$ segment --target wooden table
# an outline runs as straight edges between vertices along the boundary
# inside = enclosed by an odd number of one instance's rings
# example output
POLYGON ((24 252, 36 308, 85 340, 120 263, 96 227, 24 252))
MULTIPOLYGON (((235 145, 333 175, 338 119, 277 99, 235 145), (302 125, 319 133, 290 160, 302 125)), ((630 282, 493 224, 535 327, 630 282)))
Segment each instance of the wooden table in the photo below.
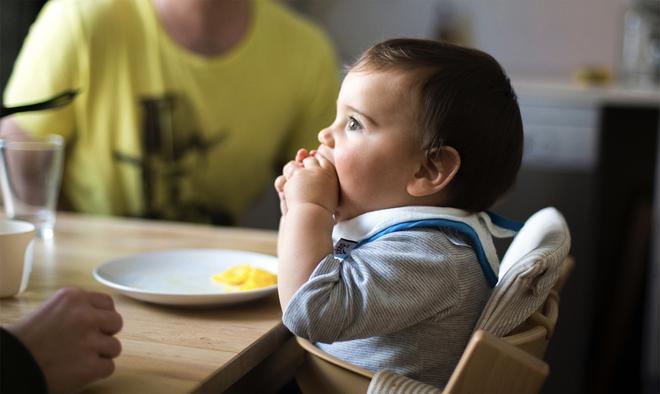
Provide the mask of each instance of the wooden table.
MULTIPOLYGON (((124 317, 124 327, 118 336, 123 346, 122 354, 116 359, 116 372, 109 378, 95 383, 87 388, 86 392, 142 393, 215 392, 230 391, 246 373, 255 369, 277 350, 292 342, 291 336, 281 322, 281 313, 276 295, 263 299, 233 306, 204 309, 169 307, 145 303, 113 293, 117 309, 124 317)), ((106 260, 136 253, 168 249, 191 248, 217 248, 238 249, 274 255, 276 250, 276 233, 271 231, 207 226, 88 216, 60 212, 57 218, 54 241, 35 240, 33 269, 27 290, 16 298, 0 299, 0 324, 5 324, 21 318, 36 308, 60 287, 74 286, 92 290, 111 292, 93 279, 92 270, 106 260)), ((271 374, 279 373, 269 367, 271 374)))

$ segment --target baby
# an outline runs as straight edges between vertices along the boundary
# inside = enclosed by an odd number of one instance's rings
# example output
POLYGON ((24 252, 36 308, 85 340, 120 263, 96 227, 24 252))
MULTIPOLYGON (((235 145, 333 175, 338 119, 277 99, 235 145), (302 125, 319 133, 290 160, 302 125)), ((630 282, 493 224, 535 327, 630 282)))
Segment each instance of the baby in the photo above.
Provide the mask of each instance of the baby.
POLYGON ((523 139, 521 116, 512 87, 502 68, 492 57, 480 51, 432 41, 396 38, 371 47, 350 67, 338 95, 336 120, 318 134, 320 146, 311 152, 301 149, 274 183, 280 197, 282 215, 278 242, 279 264, 279 292, 284 324, 296 335, 315 342, 328 353, 372 371, 388 369, 432 385, 444 386, 464 349, 497 277, 499 263, 492 236, 511 236, 512 232, 499 226, 507 222, 483 212, 513 185, 521 162, 523 139))

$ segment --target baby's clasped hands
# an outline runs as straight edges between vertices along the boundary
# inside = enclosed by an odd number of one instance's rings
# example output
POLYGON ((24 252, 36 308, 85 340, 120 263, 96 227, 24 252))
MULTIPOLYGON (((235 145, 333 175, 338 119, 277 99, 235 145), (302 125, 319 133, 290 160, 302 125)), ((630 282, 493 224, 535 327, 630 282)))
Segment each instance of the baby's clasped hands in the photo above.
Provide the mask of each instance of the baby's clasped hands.
POLYGON ((283 216, 294 206, 298 204, 314 204, 333 214, 337 206, 338 194, 338 178, 333 164, 324 156, 313 150, 309 152, 305 149, 299 149, 294 160, 290 161, 284 166, 282 175, 275 180, 275 187, 279 194, 282 212, 283 216))

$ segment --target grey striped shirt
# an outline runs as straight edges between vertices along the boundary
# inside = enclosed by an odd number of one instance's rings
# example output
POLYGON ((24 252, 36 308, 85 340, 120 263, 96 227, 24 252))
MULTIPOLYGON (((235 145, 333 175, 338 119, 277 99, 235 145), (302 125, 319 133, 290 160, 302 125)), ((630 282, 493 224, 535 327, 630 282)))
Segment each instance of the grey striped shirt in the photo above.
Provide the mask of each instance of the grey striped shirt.
POLYGON ((391 233, 355 249, 342 261, 330 255, 321 261, 309 279, 292 297, 283 316, 283 323, 296 335, 317 343, 320 348, 337 357, 374 372, 385 368, 423 382, 440 387, 445 385, 469 339, 473 328, 490 294, 490 290, 476 256, 459 234, 435 229, 415 229, 391 233))

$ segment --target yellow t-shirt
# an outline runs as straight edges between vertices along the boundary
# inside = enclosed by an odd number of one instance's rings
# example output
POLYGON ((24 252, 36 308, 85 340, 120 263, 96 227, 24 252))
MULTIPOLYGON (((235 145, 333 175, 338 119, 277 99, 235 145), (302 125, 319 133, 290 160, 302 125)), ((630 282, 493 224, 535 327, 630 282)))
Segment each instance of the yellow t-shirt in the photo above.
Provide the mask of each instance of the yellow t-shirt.
POLYGON ((60 109, 17 115, 15 119, 23 129, 34 135, 57 133, 66 137, 68 145, 62 195, 74 209, 84 212, 223 223, 240 215, 272 183, 279 164, 291 158, 298 147, 316 147, 316 133, 333 121, 338 87, 336 58, 327 39, 317 28, 277 3, 266 0, 253 0, 252 19, 246 37, 223 56, 208 58, 192 53, 174 42, 161 25, 151 0, 51 0, 45 6, 26 39, 5 92, 5 104, 16 105, 46 99, 68 89, 78 89, 80 93, 71 105, 60 109))

